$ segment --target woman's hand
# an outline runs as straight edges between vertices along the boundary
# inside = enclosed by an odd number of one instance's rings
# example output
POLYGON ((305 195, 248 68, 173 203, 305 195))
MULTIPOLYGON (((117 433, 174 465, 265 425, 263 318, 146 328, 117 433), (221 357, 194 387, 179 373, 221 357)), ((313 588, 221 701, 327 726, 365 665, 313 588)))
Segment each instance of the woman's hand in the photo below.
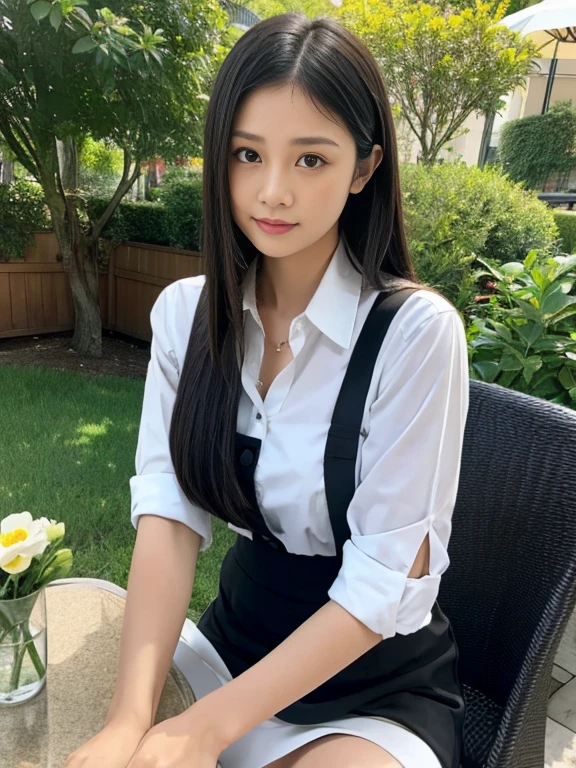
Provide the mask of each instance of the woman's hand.
POLYGON ((139 722, 129 717, 118 717, 108 721, 98 733, 68 756, 65 764, 65 768, 114 768, 126 768, 138 746, 147 729, 139 722))
POLYGON ((218 757, 225 746, 219 739, 215 729, 205 719, 195 715, 194 710, 197 705, 193 706, 181 714, 161 722, 148 730, 126 768, 193 768, 216 768, 218 757))

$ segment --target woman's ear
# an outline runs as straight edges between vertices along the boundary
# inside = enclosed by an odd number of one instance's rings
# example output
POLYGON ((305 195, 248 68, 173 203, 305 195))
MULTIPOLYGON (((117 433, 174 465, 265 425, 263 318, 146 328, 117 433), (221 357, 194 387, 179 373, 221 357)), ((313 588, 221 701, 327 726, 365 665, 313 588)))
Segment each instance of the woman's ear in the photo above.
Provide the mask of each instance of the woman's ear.
POLYGON ((372 153, 369 157, 359 163, 355 177, 350 188, 350 193, 355 194, 359 193, 367 183, 382 160, 383 156, 382 146, 375 144, 372 149, 372 153))

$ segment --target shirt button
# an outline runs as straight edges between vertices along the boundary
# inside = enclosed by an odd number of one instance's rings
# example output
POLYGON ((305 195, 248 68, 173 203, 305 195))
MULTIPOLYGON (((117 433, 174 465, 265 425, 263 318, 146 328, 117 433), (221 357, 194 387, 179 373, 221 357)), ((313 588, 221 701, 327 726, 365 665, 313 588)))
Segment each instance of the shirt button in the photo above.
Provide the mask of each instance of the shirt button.
POLYGON ((242 466, 247 467, 251 466, 254 460, 254 456, 253 452, 249 449, 245 449, 240 456, 240 462, 242 466))
POLYGON ((259 411, 256 415, 256 419, 259 420, 263 419, 262 418, 262 415, 259 411))

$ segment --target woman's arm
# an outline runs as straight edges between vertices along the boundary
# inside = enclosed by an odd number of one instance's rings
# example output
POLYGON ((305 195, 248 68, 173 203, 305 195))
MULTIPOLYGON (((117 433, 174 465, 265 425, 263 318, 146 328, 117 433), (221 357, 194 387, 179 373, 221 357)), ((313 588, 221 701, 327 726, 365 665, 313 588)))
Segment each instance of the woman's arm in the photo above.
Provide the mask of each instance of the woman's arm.
POLYGON ((160 293, 151 310, 150 319, 152 332, 151 355, 146 378, 135 460, 136 474, 130 478, 131 502, 131 522, 137 531, 128 584, 117 684, 109 708, 107 720, 128 716, 149 728, 153 725, 158 705, 191 597, 198 552, 211 544, 211 524, 209 514, 194 505, 186 498, 176 478, 169 448, 169 428, 179 381, 178 338, 188 338, 195 297, 199 296, 200 286, 181 305, 179 281, 169 285, 160 293))
POLYGON ((114 695, 110 703, 106 721, 125 718, 136 719, 146 731, 154 724, 157 709, 191 598, 197 557, 201 542, 201 536, 181 522, 147 514, 139 519, 128 584, 120 651, 119 668, 114 695))
MULTIPOLYGON (((255 665, 238 677, 194 704, 187 712, 197 723, 199 719, 211 733, 211 740, 218 744, 221 751, 259 724, 320 686, 382 640, 382 636, 375 633, 335 602, 329 601, 276 648, 255 665)), ((427 544, 425 541, 409 576, 416 579, 426 571, 427 544)))

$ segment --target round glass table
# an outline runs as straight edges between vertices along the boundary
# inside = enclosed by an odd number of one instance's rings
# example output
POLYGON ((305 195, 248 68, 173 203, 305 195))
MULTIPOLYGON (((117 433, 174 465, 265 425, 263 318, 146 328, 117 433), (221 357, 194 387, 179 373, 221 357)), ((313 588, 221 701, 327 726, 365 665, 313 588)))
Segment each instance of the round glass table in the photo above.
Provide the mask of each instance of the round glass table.
MULTIPOLYGON (((53 580, 46 588, 48 665, 45 685, 36 696, 23 703, 0 707, 0 763, 3 768, 63 768, 68 755, 99 731, 103 726, 116 681, 126 590, 106 580, 83 578, 53 580)), ((158 707, 155 723, 180 714, 195 702, 194 693, 181 668, 185 667, 188 650, 185 638, 191 622, 186 619, 158 707)))

